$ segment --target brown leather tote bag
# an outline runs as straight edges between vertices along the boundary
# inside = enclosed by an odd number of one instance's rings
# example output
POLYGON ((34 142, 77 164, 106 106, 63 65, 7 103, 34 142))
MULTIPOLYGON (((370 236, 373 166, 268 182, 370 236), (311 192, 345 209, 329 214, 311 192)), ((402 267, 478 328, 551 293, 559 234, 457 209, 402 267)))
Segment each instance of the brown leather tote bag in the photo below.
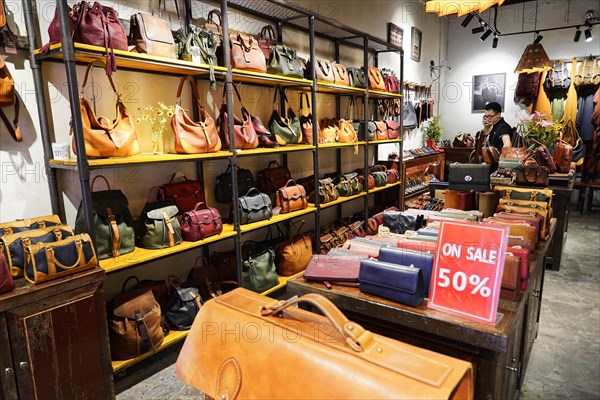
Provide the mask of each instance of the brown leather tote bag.
POLYGON ((230 33, 230 41, 231 51, 230 55, 232 68, 266 73, 267 71, 266 61, 264 55, 259 46, 258 40, 250 35, 244 35, 240 33, 230 33))
MULTIPOLYGON (((85 142, 85 148, 87 157, 103 157, 126 156, 134 155, 140 153, 136 130, 134 124, 134 120, 123 103, 111 77, 107 76, 114 92, 117 97, 116 108, 117 115, 113 120, 105 117, 97 117, 89 101, 82 96, 84 92, 90 70, 95 63, 99 62, 103 64, 103 60, 95 60, 89 64, 86 70, 81 90, 80 102, 80 106, 83 129, 83 134, 85 142)), ((73 135, 72 144, 73 151, 76 153, 75 138, 73 135)))
POLYGON ((177 98, 176 103, 179 103, 184 82, 189 79, 191 87, 197 101, 201 120, 197 122, 193 121, 179 104, 176 105, 174 115, 171 121, 171 126, 173 130, 175 139, 175 149, 177 153, 188 154, 194 154, 214 152, 221 150, 221 141, 217 131, 215 121, 201 104, 198 90, 195 82, 191 75, 181 78, 177 93, 177 98))
POLYGON ((336 62, 332 62, 331 65, 334 72, 334 82, 335 84, 344 85, 349 85, 349 77, 346 69, 344 65, 341 64, 336 62))
POLYGON ((369 89, 372 90, 385 91, 386 89, 384 80, 378 67, 368 66, 368 75, 369 89))
POLYGON ((14 117, 12 125, 6 116, 0 108, 0 117, 2 120, 8 131, 16 142, 22 142, 22 136, 18 125, 19 111, 19 102, 16 96, 16 92, 14 88, 14 81, 10 72, 2 57, 0 55, 0 107, 4 107, 14 105, 14 117))

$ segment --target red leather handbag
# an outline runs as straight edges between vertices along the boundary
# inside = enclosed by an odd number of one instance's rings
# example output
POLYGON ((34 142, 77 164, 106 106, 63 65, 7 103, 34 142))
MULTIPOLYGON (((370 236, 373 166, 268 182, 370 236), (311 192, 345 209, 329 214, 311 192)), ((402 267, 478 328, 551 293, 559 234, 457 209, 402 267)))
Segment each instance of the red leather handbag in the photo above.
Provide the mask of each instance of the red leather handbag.
POLYGON ((205 196, 202 188, 198 180, 191 180, 183 176, 184 181, 178 182, 174 181, 177 174, 175 172, 169 182, 161 187, 158 194, 158 201, 171 200, 177 207, 180 215, 195 208, 196 204, 200 202, 205 203, 205 196))
POLYGON ((392 93, 400 93, 400 84, 399 80, 396 76, 392 75, 389 75, 384 78, 385 87, 387 92, 392 93))
POLYGON ((398 170, 390 168, 386 170, 387 176, 387 183, 389 183, 389 184, 398 182, 399 178, 399 174, 398 170))
POLYGON ((195 206, 193 210, 184 213, 181 223, 182 236, 185 241, 193 241, 202 240, 208 237, 221 233, 223 228, 221 217, 219 211, 215 208, 209 207, 203 202, 198 202, 195 206))
MULTIPOLYGON (((237 149, 250 149, 257 148, 259 144, 258 137, 252 121, 250 113, 242 106, 241 110, 242 114, 242 120, 235 115, 234 116, 234 147, 237 149)), ((226 149, 230 149, 229 122, 228 124, 227 106, 225 103, 225 90, 223 93, 223 101, 217 123, 219 127, 219 132, 222 141, 225 145, 226 149)), ((241 98, 235 86, 233 86, 239 102, 241 103, 241 98)))
POLYGON ((387 127, 387 131, 388 139, 397 139, 399 135, 398 132, 399 124, 395 120, 389 119, 385 121, 385 123, 387 127))

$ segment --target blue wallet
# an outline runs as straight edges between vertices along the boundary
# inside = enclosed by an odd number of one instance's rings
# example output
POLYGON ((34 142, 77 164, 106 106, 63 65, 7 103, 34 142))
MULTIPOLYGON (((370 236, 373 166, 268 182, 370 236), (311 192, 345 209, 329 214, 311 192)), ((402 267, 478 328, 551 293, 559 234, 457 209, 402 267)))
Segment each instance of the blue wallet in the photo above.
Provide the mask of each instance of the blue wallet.
POLYGON ((422 272, 424 284, 424 296, 428 297, 429 293, 431 277, 433 265, 433 255, 428 253, 388 247, 384 248, 381 248, 379 253, 378 260, 384 262, 408 266, 412 265, 413 266, 420 269, 422 272))
POLYGON ((419 268, 388 263, 370 259, 370 260, 361 260, 359 274, 359 288, 362 292, 375 295, 414 307, 419 306, 423 301, 423 275, 419 268))

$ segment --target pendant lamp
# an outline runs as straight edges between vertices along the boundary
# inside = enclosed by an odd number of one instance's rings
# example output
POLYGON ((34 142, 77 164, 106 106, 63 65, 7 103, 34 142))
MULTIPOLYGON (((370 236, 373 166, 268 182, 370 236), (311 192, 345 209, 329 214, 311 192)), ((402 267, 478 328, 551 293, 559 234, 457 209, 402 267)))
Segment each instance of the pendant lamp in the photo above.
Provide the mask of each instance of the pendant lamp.
POLYGON ((541 43, 532 43, 527 46, 514 72, 517 73, 530 73, 547 71, 553 68, 553 65, 541 43))
POLYGON ((462 16, 474 12, 482 12, 496 5, 500 6, 506 0, 428 0, 425 4, 426 12, 433 12, 437 13, 439 17, 455 14, 462 16))

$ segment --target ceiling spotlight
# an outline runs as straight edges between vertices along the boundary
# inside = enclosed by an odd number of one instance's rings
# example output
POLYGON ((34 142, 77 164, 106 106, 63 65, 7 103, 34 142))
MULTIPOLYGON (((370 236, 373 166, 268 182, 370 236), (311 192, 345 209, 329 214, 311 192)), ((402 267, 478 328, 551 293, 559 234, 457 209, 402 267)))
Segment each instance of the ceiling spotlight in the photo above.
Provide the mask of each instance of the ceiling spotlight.
POLYGON ((541 36, 537 31, 536 34, 533 44, 534 43, 536 44, 541 42, 543 38, 542 34, 541 36))
POLYGON ((574 42, 578 42, 580 39, 581 35, 581 31, 579 27, 577 27, 577 29, 575 33, 574 40, 573 38, 574 42))
POLYGON ((472 20, 474 18, 473 14, 469 13, 462 22, 461 25, 464 28, 466 28, 472 20))
POLYGON ((589 27, 584 31, 585 41, 587 42, 591 42, 593 38, 592 37, 591 28, 589 27))
POLYGON ((492 31, 488 29, 489 30, 486 30, 484 34, 480 37, 480 39, 482 42, 486 40, 492 33, 492 31))
POLYGON ((484 32, 485 29, 484 26, 480 26, 472 29, 472 34, 476 34, 484 32))
POLYGON ((492 44, 492 48, 497 48, 498 42, 498 38, 495 34, 494 37, 492 44))

